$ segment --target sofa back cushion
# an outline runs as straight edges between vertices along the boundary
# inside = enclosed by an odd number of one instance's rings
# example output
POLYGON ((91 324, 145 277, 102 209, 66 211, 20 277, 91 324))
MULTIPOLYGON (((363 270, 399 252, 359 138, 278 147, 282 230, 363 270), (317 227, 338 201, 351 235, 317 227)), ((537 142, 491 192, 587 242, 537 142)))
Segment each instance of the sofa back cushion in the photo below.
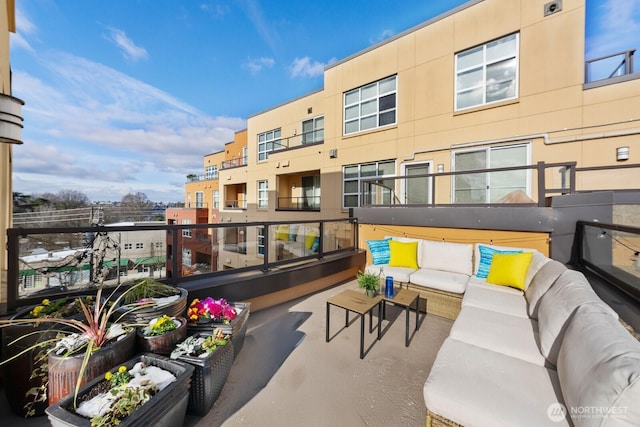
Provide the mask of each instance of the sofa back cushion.
POLYGON ((558 356, 557 371, 565 404, 575 426, 640 426, 640 343, 609 313, 591 305, 585 305, 577 309, 568 326, 558 356), (583 412, 592 409, 599 412, 583 412))
POLYGON ((473 264, 472 260, 473 254, 473 244, 452 243, 440 241, 422 240, 422 246, 421 257, 418 261, 420 268, 452 272, 463 274, 470 276, 472 274, 473 264))
POLYGON ((530 284, 526 289, 525 294, 528 304, 528 313, 530 317, 537 320, 538 318, 538 308, 540 300, 542 297, 556 281, 563 272, 567 270, 565 265, 555 260, 551 260, 543 265, 535 275, 530 284))
POLYGON ((538 309, 538 317, 540 348, 541 352, 550 363, 556 365, 561 344, 570 319, 577 308, 583 305, 593 305, 604 311, 608 312, 617 319, 617 314, 597 296, 583 274, 574 270, 567 270, 559 276, 554 285, 541 298, 538 309))

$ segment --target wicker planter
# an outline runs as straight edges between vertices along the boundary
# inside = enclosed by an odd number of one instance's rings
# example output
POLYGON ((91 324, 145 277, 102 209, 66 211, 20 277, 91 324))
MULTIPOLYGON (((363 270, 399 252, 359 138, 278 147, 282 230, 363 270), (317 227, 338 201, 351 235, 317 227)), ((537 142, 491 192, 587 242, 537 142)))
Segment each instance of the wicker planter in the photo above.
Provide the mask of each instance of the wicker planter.
POLYGON ((116 310, 116 316, 122 316, 122 318, 125 322, 130 324, 134 323, 141 324, 146 324, 153 319, 165 314, 171 317, 179 317, 184 316, 186 312, 188 291, 186 289, 177 287, 180 292, 180 295, 178 299, 169 303, 143 308, 138 308, 126 307, 128 308, 121 307, 116 310))
MULTIPOLYGON (((68 356, 59 356, 54 353, 49 353, 48 359, 49 379, 48 392, 49 406, 69 395, 73 396, 78 376, 82 365, 85 352, 81 351, 76 354, 68 356)), ((122 338, 104 346, 91 355, 85 370, 82 385, 102 375, 107 371, 133 357, 135 350, 135 329, 133 329, 122 338)))
POLYGON ((177 328, 158 336, 147 336, 143 335, 142 328, 138 328, 136 334, 136 345, 138 353, 152 353, 166 356, 170 355, 171 351, 175 348, 176 344, 184 340, 187 335, 187 320, 183 317, 177 317, 176 319, 182 324, 177 328))
MULTIPOLYGON (((187 412, 194 415, 203 416, 209 412, 218 398, 225 384, 234 360, 234 347, 230 341, 227 345, 217 347, 216 349, 205 357, 180 356, 175 360, 191 365, 195 368, 193 373, 188 405, 187 412)), ((207 334, 196 334, 196 336, 203 336, 207 334)))
MULTIPOLYGON (((143 354, 123 363, 129 370, 139 361, 159 367, 172 373, 176 376, 176 380, 155 395, 140 408, 121 422, 119 426, 144 426, 183 427, 189 396, 188 392, 192 375, 194 368, 188 364, 179 363, 163 356, 151 354, 143 354)), ((81 426, 90 427, 90 420, 77 414, 72 408, 73 404, 73 394, 62 399, 45 410, 53 427, 81 426)), ((79 400, 102 380, 106 369, 102 375, 82 387, 79 393, 79 400)), ((115 366, 110 372, 116 372, 119 366, 115 366)))
POLYGON ((234 302, 236 303, 231 303, 239 312, 236 318, 228 324, 213 321, 204 323, 195 323, 189 322, 187 328, 187 335, 194 335, 200 333, 211 334, 214 328, 221 328, 225 334, 231 335, 234 348, 234 358, 239 353, 242 348, 246 334, 247 322, 250 312, 250 303, 242 302, 234 302))

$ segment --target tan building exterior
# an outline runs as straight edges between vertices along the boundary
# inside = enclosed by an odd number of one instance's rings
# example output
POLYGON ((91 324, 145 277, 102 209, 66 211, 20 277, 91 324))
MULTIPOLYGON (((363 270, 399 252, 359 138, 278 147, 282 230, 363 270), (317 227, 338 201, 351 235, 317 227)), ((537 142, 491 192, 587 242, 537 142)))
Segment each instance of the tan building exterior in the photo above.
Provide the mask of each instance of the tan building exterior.
POLYGON ((7 229, 12 226, 13 195, 12 184, 12 154, 13 146, 21 143, 22 118, 21 113, 22 101, 12 96, 10 58, 10 33, 16 31, 15 24, 15 0, 0 0, 0 121, 2 125, 0 129, 0 306, 4 306, 7 301, 7 229))
MULTIPOLYGON (((564 0, 557 11, 547 14, 546 0, 471 0, 460 7, 326 67, 322 89, 249 117, 247 127, 247 167, 240 171, 221 171, 220 180, 229 201, 232 188, 246 188, 246 206, 222 207, 220 214, 224 221, 304 220, 346 217, 349 208, 369 203, 432 204, 469 203, 494 203, 510 199, 539 201, 538 186, 542 177, 546 189, 565 189, 572 185, 575 191, 636 188, 640 177, 640 74, 634 70, 613 78, 586 82, 585 51, 585 0, 564 0), (465 178, 447 175, 454 171, 532 165, 530 170, 477 175, 465 178), (375 186, 370 200, 361 200, 362 179, 377 177, 384 186, 375 186), (394 179, 396 176, 445 173, 432 183, 425 179, 394 179), (575 161, 575 181, 562 165, 575 161), (548 166, 539 172, 533 168, 539 161, 548 166)), ((249 249, 240 264, 256 262, 249 249)))

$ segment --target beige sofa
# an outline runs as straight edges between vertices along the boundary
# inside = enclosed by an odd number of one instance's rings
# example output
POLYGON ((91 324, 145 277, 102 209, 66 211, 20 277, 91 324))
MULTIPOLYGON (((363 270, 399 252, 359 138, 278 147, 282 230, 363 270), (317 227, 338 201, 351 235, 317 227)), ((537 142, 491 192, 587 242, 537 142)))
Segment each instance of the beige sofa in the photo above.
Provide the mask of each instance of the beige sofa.
POLYGON ((526 272, 530 279, 525 291, 489 284, 485 281, 470 278, 461 305, 461 310, 448 337, 440 348, 424 387, 424 398, 427 411, 427 426, 444 425, 489 426, 625 426, 640 425, 640 343, 620 323, 616 313, 597 296, 582 273, 568 269, 559 262, 547 259, 541 266, 531 264, 530 268, 538 271, 526 272))

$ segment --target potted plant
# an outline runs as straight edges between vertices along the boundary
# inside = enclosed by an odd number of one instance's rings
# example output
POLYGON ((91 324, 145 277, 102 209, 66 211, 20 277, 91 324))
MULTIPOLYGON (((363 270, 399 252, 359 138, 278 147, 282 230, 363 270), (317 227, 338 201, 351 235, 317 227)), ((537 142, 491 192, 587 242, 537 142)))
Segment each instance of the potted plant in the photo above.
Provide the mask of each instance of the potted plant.
POLYGON ((132 287, 125 292, 121 301, 117 309, 117 313, 125 320, 131 323, 146 324, 153 319, 165 314, 171 317, 183 316, 186 309, 188 290, 163 283, 151 278, 146 278, 134 282, 132 287))
POLYGON ((196 298, 189 305, 187 312, 188 325, 187 327, 189 336, 197 333, 206 333, 211 334, 214 328, 218 328, 222 330, 225 335, 231 335, 236 356, 239 353, 243 345, 247 326, 247 322, 250 312, 250 303, 242 302, 228 302, 225 298, 215 299, 210 297, 201 300, 196 298))
POLYGON ((48 381, 47 394, 50 405, 73 391, 76 396, 80 386, 115 365, 123 362, 132 356, 135 348, 135 326, 114 318, 115 308, 126 293, 135 287, 131 288, 116 298, 118 287, 114 288, 108 298, 103 298, 103 281, 100 281, 92 307, 80 299, 79 303, 82 313, 82 318, 58 318, 54 317, 36 318, 6 319, 0 320, 0 329, 22 324, 49 325, 45 331, 36 331, 32 334, 14 339, 12 345, 21 344, 26 336, 55 332, 57 337, 44 339, 22 350, 15 356, 3 360, 0 364, 8 363, 20 355, 53 347, 47 354, 47 373, 48 381))
POLYGON ((380 279, 378 275, 370 273, 364 272, 364 273, 359 271, 357 275, 357 281, 360 288, 364 288, 367 296, 373 298, 380 289, 380 279))
POLYGON ((189 396, 190 380, 194 369, 191 365, 178 363, 164 356, 152 354, 143 354, 118 365, 87 384, 80 389, 78 396, 79 405, 74 405, 72 396, 67 396, 45 410, 53 427, 64 426, 77 426, 96 427, 103 426, 162 425, 166 427, 181 427, 184 423, 189 396))
POLYGON ((234 358, 234 346, 230 344, 230 337, 220 329, 214 329, 211 335, 200 333, 190 336, 176 346, 170 357, 193 366, 194 370, 187 411, 192 414, 202 416, 208 413, 221 393, 230 371, 234 358))
POLYGON ((137 329, 136 336, 137 347, 139 352, 148 352, 168 356, 178 343, 184 340, 187 335, 187 320, 183 317, 171 317, 164 314, 159 317, 153 319, 145 326, 137 329))

